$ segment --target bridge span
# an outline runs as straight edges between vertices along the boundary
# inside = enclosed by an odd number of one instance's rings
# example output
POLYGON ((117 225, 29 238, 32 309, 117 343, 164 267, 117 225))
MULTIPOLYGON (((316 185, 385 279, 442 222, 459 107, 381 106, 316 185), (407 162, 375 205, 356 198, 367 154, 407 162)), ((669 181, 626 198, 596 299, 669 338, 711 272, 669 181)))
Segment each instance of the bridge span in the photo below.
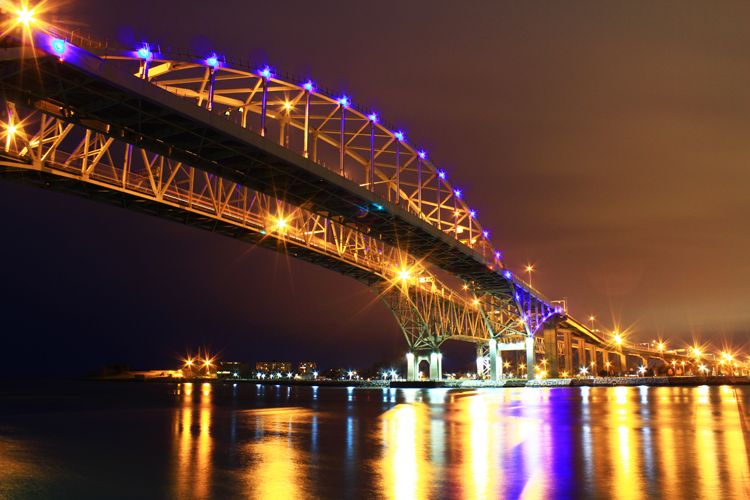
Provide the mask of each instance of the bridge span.
POLYGON ((516 349, 526 352, 527 376, 571 376, 579 370, 627 371, 627 356, 664 358, 667 354, 614 343, 574 319, 560 306, 512 274, 461 192, 422 150, 409 142, 403 131, 393 129, 373 111, 356 108, 350 97, 321 90, 312 81, 279 75, 267 66, 258 67, 210 54, 200 56, 158 46, 125 47, 81 37, 49 26, 18 25, 1 37, 0 82, 4 111, 0 176, 125 207, 274 249, 349 276, 369 286, 391 310, 407 341, 407 378, 417 378, 420 362, 428 361, 430 379, 442 378, 441 344, 452 339, 477 344, 477 371, 492 380, 502 376, 502 352, 516 349))

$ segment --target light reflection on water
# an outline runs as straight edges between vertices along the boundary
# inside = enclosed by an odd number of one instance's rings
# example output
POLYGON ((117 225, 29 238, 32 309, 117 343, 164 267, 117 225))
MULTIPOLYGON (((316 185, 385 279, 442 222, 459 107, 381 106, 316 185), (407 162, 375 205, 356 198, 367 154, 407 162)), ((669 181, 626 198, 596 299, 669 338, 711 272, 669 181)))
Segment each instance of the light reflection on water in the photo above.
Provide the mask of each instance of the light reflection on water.
POLYGON ((746 498, 750 495, 748 457, 750 390, 744 387, 649 388, 645 387, 470 390, 341 389, 321 387, 189 384, 166 385, 107 384, 76 388, 83 403, 60 409, 49 403, 26 408, 27 399, 5 397, 0 410, 0 496, 12 498, 45 497, 62 487, 77 498, 152 496, 183 498, 238 497, 261 498, 371 497, 399 499, 448 497, 493 498, 609 497, 626 499, 653 498, 746 498))

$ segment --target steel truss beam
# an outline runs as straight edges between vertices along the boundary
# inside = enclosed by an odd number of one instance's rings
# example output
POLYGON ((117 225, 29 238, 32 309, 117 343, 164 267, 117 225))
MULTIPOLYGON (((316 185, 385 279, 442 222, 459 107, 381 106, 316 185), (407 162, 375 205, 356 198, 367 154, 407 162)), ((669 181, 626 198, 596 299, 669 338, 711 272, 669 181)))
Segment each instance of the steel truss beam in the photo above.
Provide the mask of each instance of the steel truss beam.
POLYGON ((355 278, 371 287, 393 312, 411 349, 438 347, 447 339, 481 342, 495 335, 518 334, 517 315, 511 303, 489 294, 478 297, 467 291, 453 289, 445 284, 420 261, 372 236, 341 223, 185 164, 114 139, 102 133, 66 122, 60 118, 6 102, 4 142, 5 146, 0 168, 5 177, 32 182, 115 203, 224 234, 263 246, 273 248, 355 278), (14 133, 7 132, 11 122, 14 133))

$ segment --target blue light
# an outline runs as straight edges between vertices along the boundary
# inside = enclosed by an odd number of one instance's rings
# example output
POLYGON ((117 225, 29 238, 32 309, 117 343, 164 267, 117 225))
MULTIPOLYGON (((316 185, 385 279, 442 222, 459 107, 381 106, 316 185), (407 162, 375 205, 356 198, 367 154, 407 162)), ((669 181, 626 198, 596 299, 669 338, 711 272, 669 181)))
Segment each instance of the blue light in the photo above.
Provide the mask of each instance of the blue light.
POLYGON ((146 60, 150 60, 152 56, 152 52, 150 50, 148 45, 144 44, 142 47, 137 50, 137 54, 139 58, 146 60))
POLYGON ((489 238, 489 231, 487 230, 483 230, 482 235, 483 233, 484 238, 489 238))
POLYGON ((374 112, 370 114, 367 117, 370 121, 374 123, 378 123, 378 117, 377 113, 374 113, 374 112))
POLYGON ((344 95, 337 100, 337 101, 339 105, 345 108, 349 106, 350 104, 350 100, 348 96, 344 95))
POLYGON ((425 160, 427 156, 427 154, 424 150, 420 150, 418 153, 419 158, 425 160))
POLYGON ((309 92, 312 92, 315 88, 315 83, 310 80, 309 80, 303 84, 303 88, 309 92))
POLYGON ((214 54, 206 59, 206 65, 210 67, 215 68, 219 65, 219 61, 217 56, 214 54))
POLYGON ((500 259, 502 255, 501 251, 497 250, 496 250, 494 254, 496 259, 500 259))
POLYGON ((373 206, 376 210, 381 211, 384 209, 383 205, 377 203, 373 203, 373 206))
POLYGON ((258 71, 258 74, 265 79, 268 79, 274 76, 274 74, 270 66, 266 65, 258 71))
POLYGON ((446 172, 442 170, 439 170, 438 173, 438 177, 443 180, 446 179, 446 172))
POLYGON ((455 189, 454 192, 455 197, 460 199, 462 196, 462 191, 459 189, 455 189))
POLYGON ((398 141, 403 142, 405 138, 405 134, 401 131, 398 131, 394 133, 394 135, 398 141))
POLYGON ((504 277, 507 279, 511 279, 512 275, 512 273, 508 270, 507 269, 504 273, 504 277))
POLYGON ((59 56, 62 57, 66 49, 66 43, 64 40, 60 39, 54 39, 51 43, 52 50, 59 56))
POLYGON ((476 216, 476 211, 474 210, 470 210, 469 214, 471 218, 475 218, 476 216))

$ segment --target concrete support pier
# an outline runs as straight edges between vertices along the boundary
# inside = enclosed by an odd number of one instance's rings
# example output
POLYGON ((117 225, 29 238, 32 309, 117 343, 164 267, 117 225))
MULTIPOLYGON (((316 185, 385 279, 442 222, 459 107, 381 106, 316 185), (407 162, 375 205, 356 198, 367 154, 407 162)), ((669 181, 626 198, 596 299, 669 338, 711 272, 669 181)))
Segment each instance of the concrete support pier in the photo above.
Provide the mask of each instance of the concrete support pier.
POLYGON ((413 352, 409 352, 406 354, 407 364, 407 378, 406 376, 407 381, 416 381, 417 368, 415 360, 415 356, 413 352))
POLYGON ((573 374, 572 343, 572 336, 571 332, 567 330, 563 330, 563 336, 564 366, 564 370, 570 378, 573 374))
POLYGON ((527 380, 535 380, 534 367, 536 362, 535 357, 535 341, 533 336, 527 336, 525 339, 527 376, 527 380))
POLYGON ((543 337, 545 353, 545 358, 547 362, 547 377, 552 378, 557 378, 559 375, 559 365, 557 339, 557 331, 555 323, 545 323, 543 326, 543 337))
POLYGON ((430 354, 430 359, 429 363, 430 367, 430 380, 435 381, 442 380, 442 355, 439 351, 435 351, 430 354))
POLYGON ((501 374, 502 366, 502 361, 500 357, 500 366, 498 366, 498 356, 497 343, 496 339, 491 339, 488 341, 489 349, 489 357, 490 375, 490 379, 494 381, 499 379, 501 374))

